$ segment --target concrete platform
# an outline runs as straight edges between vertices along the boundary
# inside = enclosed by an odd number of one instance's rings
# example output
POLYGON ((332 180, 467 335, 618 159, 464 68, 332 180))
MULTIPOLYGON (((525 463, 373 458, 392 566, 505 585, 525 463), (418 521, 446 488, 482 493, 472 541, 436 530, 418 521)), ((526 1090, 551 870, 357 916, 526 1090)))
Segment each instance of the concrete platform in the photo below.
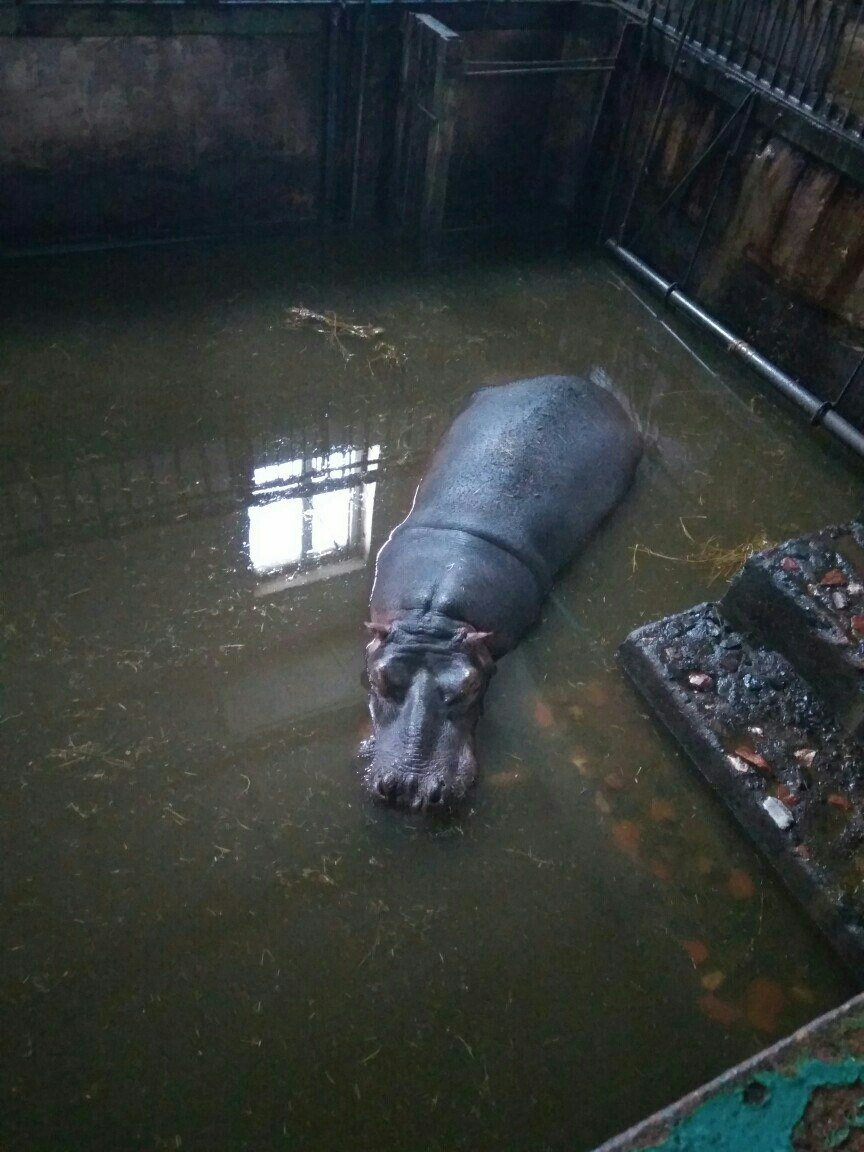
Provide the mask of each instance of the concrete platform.
POLYGON ((864 528, 857 523, 843 528, 832 528, 751 556, 722 599, 722 612, 731 623, 751 635, 757 635, 764 644, 783 654, 828 702, 840 722, 860 739, 864 739, 864 578, 864 528))
POLYGON ((634 631, 618 652, 623 667, 685 751, 857 975, 864 977, 864 900, 858 890, 864 871, 864 750, 837 723, 826 706, 783 656, 752 641, 731 627, 717 605, 705 604, 634 631))
MULTIPOLYGON (((657 714, 859 979, 864 979, 864 708, 864 527, 855 524, 829 528, 751 556, 719 604, 704 604, 633 631, 618 651, 621 664, 657 714)), ((601 1147, 597 1152, 655 1149, 670 1152, 822 1152, 864 1152, 864 996, 860 996, 601 1147)))

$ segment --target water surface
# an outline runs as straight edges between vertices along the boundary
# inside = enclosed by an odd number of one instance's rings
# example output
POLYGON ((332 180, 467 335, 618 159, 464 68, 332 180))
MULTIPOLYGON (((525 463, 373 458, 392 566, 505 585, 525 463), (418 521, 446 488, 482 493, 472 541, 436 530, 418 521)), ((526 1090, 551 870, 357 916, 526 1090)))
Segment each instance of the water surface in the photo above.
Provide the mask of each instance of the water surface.
POLYGON ((6 266, 2 311, 3 759, 2 1144, 11 1152, 179 1148, 581 1152, 850 994, 842 969, 616 670, 614 648, 633 626, 720 594, 724 579, 693 559, 704 545, 779 539, 856 513, 862 493, 854 468, 684 325, 666 318, 604 261, 520 257, 421 279, 389 258, 274 242, 45 258, 6 266), (451 823, 428 823, 375 808, 361 795, 352 754, 366 727, 361 674, 365 616, 376 550, 405 512, 437 435, 477 386, 548 372, 587 373, 627 394, 651 440, 634 493, 555 590, 540 627, 500 666, 479 735, 483 780, 467 813, 451 823), (285 312, 299 305, 386 330, 368 340, 289 327, 285 312))

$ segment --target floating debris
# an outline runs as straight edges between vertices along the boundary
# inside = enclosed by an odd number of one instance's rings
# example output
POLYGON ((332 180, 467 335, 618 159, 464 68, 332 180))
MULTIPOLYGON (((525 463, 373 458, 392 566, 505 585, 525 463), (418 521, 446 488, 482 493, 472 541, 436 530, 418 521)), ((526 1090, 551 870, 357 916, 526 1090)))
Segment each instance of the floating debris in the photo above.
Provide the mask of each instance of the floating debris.
POLYGON ((381 326, 354 323, 343 319, 334 312, 320 313, 302 306, 295 306, 287 310, 286 326, 293 330, 309 328, 327 337, 333 346, 339 351, 346 363, 355 355, 344 343, 345 339, 354 340, 373 341, 373 355, 368 360, 370 371, 375 363, 383 363, 392 367, 402 367, 407 359, 406 354, 391 343, 382 339, 385 331, 381 326))
POLYGON ((675 563, 681 563, 706 568, 709 572, 709 584, 721 578, 729 580, 741 569, 749 558, 756 553, 773 546, 762 534, 752 539, 734 546, 720 545, 714 537, 703 543, 694 551, 682 556, 672 555, 656 551, 645 545, 638 543, 634 546, 632 556, 632 569, 635 574, 638 564, 639 553, 655 558, 675 563))
POLYGON ((762 800, 762 807, 778 827, 782 830, 787 830, 794 824, 794 817, 787 807, 777 797, 769 796, 762 800))
POLYGON ((681 941, 681 946, 685 950, 694 966, 699 966, 707 960, 709 955, 709 950, 707 946, 703 941, 696 939, 687 939, 681 941))

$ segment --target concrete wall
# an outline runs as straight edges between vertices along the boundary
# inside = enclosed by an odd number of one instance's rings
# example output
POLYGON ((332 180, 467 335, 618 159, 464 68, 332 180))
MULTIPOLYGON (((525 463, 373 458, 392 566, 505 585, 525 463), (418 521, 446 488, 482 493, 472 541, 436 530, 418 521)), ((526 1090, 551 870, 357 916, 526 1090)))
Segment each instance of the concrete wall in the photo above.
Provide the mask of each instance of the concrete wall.
MULTIPOLYGON (((10 6, 0 2, 0 242, 13 247, 83 240, 173 237, 274 224, 302 225, 387 219, 405 8, 396 4, 377 4, 371 14, 356 183, 353 177, 359 108, 363 22, 363 6, 246 4, 228 6, 51 4, 10 6)), ((562 172, 574 143, 569 124, 578 121, 585 140, 593 123, 599 76, 592 73, 578 79, 548 76, 469 80, 460 85, 457 137, 447 215, 455 226, 542 215, 555 203, 559 224, 570 213, 574 174, 562 172)), ((466 1, 421 6, 463 35, 471 58, 521 60, 610 53, 617 23, 614 11, 589 3, 482 3, 466 1)))
POLYGON ((313 218, 318 209, 321 178, 321 90, 325 44, 323 36, 314 34, 266 37, 156 36, 0 39, 0 231, 5 240, 59 241, 90 236, 154 236, 222 229, 227 226, 313 218))

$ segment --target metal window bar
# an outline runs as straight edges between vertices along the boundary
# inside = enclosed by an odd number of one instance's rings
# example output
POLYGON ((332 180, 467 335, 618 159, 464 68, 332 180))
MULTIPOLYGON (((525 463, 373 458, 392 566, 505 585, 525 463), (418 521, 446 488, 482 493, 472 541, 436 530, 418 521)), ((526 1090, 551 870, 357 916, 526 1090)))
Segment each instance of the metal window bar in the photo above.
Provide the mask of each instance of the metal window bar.
POLYGON ((799 108, 858 144, 864 135, 864 0, 762 0, 758 5, 749 0, 719 0, 703 6, 695 21, 691 21, 689 0, 663 0, 651 19, 651 0, 611 0, 617 7, 646 21, 670 38, 684 37, 687 50, 708 56, 725 68, 747 78, 751 84, 799 108))

